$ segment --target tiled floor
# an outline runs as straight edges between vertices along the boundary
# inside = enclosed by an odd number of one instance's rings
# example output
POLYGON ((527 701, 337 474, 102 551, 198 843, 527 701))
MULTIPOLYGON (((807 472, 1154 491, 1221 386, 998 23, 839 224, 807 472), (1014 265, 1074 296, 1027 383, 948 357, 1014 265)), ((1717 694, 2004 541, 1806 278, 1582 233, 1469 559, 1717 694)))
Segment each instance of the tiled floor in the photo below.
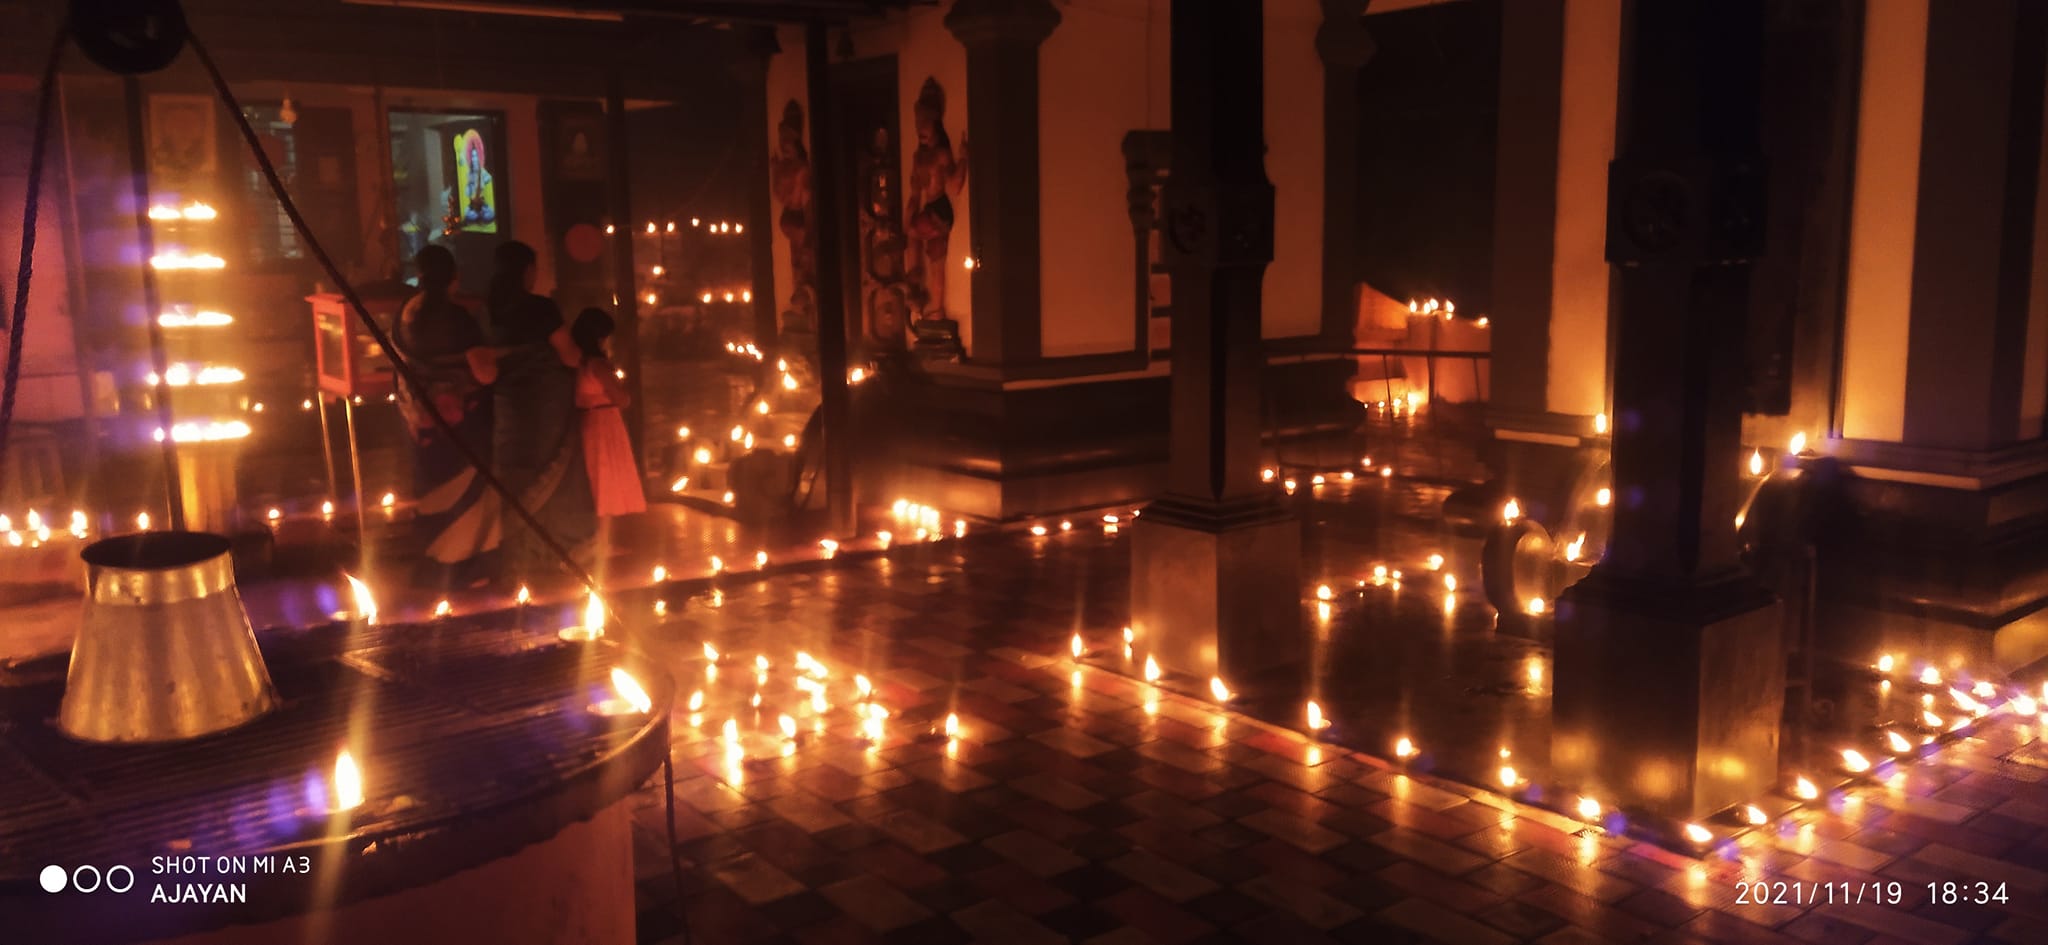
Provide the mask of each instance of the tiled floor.
MULTIPOLYGON (((1315 941, 1940 943, 2048 941, 2048 761, 2035 722, 1998 718, 1926 759, 1801 807, 1766 801, 1776 820, 1695 860, 1458 784, 1487 782, 1504 746, 1523 775, 1540 784, 1547 753, 1549 652, 1544 624, 1494 616, 1477 596, 1477 540, 1449 531, 1436 515, 1446 488, 1425 480, 1469 475, 1459 459, 1381 443, 1403 474, 1302 489, 1297 504, 1306 522, 1303 613, 1320 640, 1313 693, 1336 723, 1319 746, 1298 737, 1301 696, 1250 692, 1236 712, 1218 710, 1197 680, 1168 680, 1182 695, 1134 680, 1143 654, 1124 659, 1118 630, 1128 621, 1128 543, 1091 519, 1045 535, 976 533, 963 543, 898 545, 891 557, 809 566, 818 549, 804 536, 760 534, 667 507, 623 534, 607 599, 683 684, 674 723, 684 913, 701 942, 1315 941), (1404 765, 1384 761, 1396 735, 1411 735, 1422 754, 1404 765), (709 553, 737 569, 704 588, 709 553), (655 563, 690 583, 644 586, 655 563), (755 549, 771 551, 773 574, 748 573, 755 549), (1076 632, 1092 654, 1082 667, 1066 657, 1076 632), (1740 899, 1759 880, 1778 905, 1740 899), (705 643, 720 651, 716 680, 707 679, 705 643), (1313 597, 1316 584, 1332 586, 1327 617, 1313 597), (799 652, 830 668, 827 677, 796 664, 799 652), (959 738, 943 737, 947 715, 958 715, 959 738)), ((657 782, 637 794, 636 856, 643 942, 677 941, 681 928, 657 782)), ((330 585, 244 588, 259 625, 319 618, 341 605, 330 585)), ((75 601, 10 612, 2 655, 61 650, 75 601)), ((431 599, 380 583, 386 616, 424 615, 431 599)))
MULTIPOLYGON (((704 707, 674 714, 678 825, 687 918, 698 942, 1409 941, 1944 943, 2048 941, 2048 756, 2032 723, 2005 719, 1881 781, 1866 781, 1699 859, 1584 829, 1565 818, 1330 746, 1065 658, 1073 632, 1112 652, 1125 617, 1127 545, 1093 527, 1039 539, 1017 536, 899 550, 899 557, 832 570, 726 583, 713 599, 674 600, 645 637, 704 707), (872 680, 874 704, 888 708, 879 745, 862 742, 853 674, 872 680), (829 667, 822 714, 796 689, 798 651, 829 667), (1745 903, 1743 882, 1773 884, 1770 906, 1745 903), (1942 902, 1949 881, 1960 899, 2003 892, 2003 903, 1942 902), (716 681, 705 683, 705 642, 722 651, 716 681), (938 734, 950 712, 960 719, 957 740, 938 734)), ((680 941, 657 783, 642 791, 636 817, 643 942, 680 941)), ((1478 624, 1455 634, 1498 636, 1478 624)))

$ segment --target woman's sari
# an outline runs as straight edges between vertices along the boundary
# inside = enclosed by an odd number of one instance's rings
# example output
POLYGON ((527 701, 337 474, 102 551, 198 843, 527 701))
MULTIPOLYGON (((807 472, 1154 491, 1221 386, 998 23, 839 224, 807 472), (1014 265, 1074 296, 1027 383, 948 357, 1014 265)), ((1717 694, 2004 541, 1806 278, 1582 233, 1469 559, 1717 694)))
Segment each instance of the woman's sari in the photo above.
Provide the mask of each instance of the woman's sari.
POLYGON ((485 462, 490 457, 493 407, 490 389, 477 382, 468 362, 467 351, 482 344, 482 334, 465 309, 444 301, 438 311, 428 311, 425 296, 417 296, 406 304, 399 319, 398 342, 425 386, 418 392, 406 384, 399 384, 399 404, 411 434, 415 458, 416 529, 424 541, 426 557, 454 573, 443 574, 464 585, 482 576, 480 559, 500 546, 500 502, 453 440, 431 422, 436 413, 454 429, 457 438, 485 462))
MULTIPOLYGON (((503 347, 495 387, 495 425, 493 453, 496 474, 555 541, 580 559, 588 556, 598 519, 582 452, 582 435, 575 400, 576 371, 566 366, 552 344, 507 332, 516 343, 503 347)), ((507 581, 540 581, 565 573, 560 556, 516 514, 507 510, 503 517, 503 563, 507 581)), ((554 307, 544 298, 528 295, 519 305, 554 307)), ((493 311, 494 330, 501 330, 506 320, 493 311)), ((505 313, 525 321, 535 312, 505 313)))

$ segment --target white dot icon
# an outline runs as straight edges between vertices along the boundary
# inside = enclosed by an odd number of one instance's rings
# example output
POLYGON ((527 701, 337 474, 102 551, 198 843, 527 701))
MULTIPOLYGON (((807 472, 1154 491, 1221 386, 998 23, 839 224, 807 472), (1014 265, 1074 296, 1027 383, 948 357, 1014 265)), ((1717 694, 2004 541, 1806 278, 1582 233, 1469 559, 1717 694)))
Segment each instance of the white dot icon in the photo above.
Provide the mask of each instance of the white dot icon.
POLYGON ((68 873, 63 867, 56 865, 48 865, 40 872, 40 882, 43 889, 49 893, 57 893, 64 890, 68 882, 68 873))

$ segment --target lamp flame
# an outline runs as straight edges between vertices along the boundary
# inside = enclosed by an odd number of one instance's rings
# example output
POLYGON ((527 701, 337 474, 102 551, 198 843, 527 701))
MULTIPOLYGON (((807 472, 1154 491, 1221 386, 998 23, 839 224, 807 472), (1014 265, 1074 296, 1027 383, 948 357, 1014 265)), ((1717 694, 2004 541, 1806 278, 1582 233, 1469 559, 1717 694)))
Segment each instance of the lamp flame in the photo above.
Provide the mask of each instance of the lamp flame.
POLYGON ((1860 773, 1868 771, 1872 765, 1868 759, 1858 751, 1853 749, 1844 749, 1841 754, 1844 768, 1853 773, 1860 773))
POLYGON ((1152 655, 1148 654, 1144 666, 1144 676, 1147 682, 1156 682, 1160 679, 1162 674, 1160 666, 1152 655))
POLYGON ((333 773, 334 799, 330 811, 347 811, 360 806, 364 800, 364 782, 360 767, 347 749, 342 749, 337 756, 333 773))
POLYGON ((1602 487, 1597 490, 1595 497, 1596 505, 1603 507, 1611 506, 1612 498, 1612 492, 1610 487, 1602 487))
POLYGON ((1500 783, 1504 788, 1514 788, 1519 782, 1519 775, 1515 768, 1509 765, 1503 765, 1499 768, 1498 775, 1500 783))
POLYGON ((1511 498, 1502 506, 1502 517, 1504 524, 1511 524, 1521 517, 1522 511, 1517 500, 1511 498))
POLYGON ((795 738, 797 729, 795 720, 787 714, 780 714, 778 720, 778 726, 784 740, 791 740, 795 738))
POLYGON ((1768 815, 1760 808, 1754 805, 1747 805, 1744 809, 1744 819, 1750 826, 1760 826, 1768 822, 1768 815))
POLYGON ((1310 731, 1318 731, 1328 728, 1330 724, 1318 702, 1314 700, 1308 700, 1305 707, 1306 719, 1310 731))
POLYGON ((1405 760, 1413 757, 1417 754, 1417 750, 1411 739, 1405 735, 1397 739, 1394 748, 1394 753, 1397 759, 1405 760))
POLYGON ((1325 601, 1329 601, 1333 599, 1333 591, 1329 585, 1323 584, 1316 588, 1315 595, 1318 600, 1325 601))
POLYGON ((2014 696, 2010 703, 2015 714, 2025 717, 2032 717, 2038 712, 2039 706, 2036 700, 2027 694, 2022 693, 2014 696))
POLYGON ((1590 797, 1582 796, 1577 800, 1576 811, 1583 820, 1596 821, 1601 817, 1602 808, 1598 801, 1590 797))
POLYGON ((1753 449, 1752 454, 1747 463, 1748 472, 1752 476, 1762 476, 1764 472, 1764 462, 1759 450, 1753 449))
POLYGON ((638 713, 645 714, 651 712, 653 704, 652 699, 635 678, 622 668, 616 666, 611 669, 610 676, 612 687, 620 698, 632 706, 638 713))
POLYGON ((515 602, 519 605, 523 606, 529 603, 531 599, 531 593, 529 588, 522 584, 517 590, 515 597, 515 602))
POLYGON ((943 728, 943 732, 948 739, 954 739, 958 737, 960 727, 958 717, 956 713, 949 713, 944 721, 943 728))
POLYGON ((1703 845, 1710 843, 1713 838, 1712 833, 1704 827, 1695 823, 1690 823, 1685 826, 1684 831, 1686 838, 1694 844, 1703 845))
POLYGON ((704 704, 704 693, 700 690, 695 690, 690 696, 687 704, 689 711, 694 712, 700 711, 704 704))
POLYGON ((601 635, 604 629, 605 621, 605 607, 603 601, 594 591, 588 595, 583 618, 583 629, 593 635, 601 635))
POLYGON ((1941 675, 1937 669, 1931 665, 1923 668, 1918 680, 1923 684, 1932 686, 1941 684, 1942 679, 1941 675))
POLYGON ((868 678, 863 675, 856 674, 855 679, 855 685, 859 698, 864 701, 870 697, 873 691, 872 685, 868 678))
POLYGON ((1820 795, 1815 784, 1804 776, 1799 776, 1796 780, 1794 788, 1795 796, 1803 800, 1814 800, 1820 795))
POLYGON ((433 611, 433 616, 437 618, 450 616, 452 613, 452 603, 445 598, 437 602, 433 611))
POLYGON ((1607 414, 1602 412, 1595 415, 1593 422, 1595 433, 1605 435, 1608 431, 1609 423, 1607 414))
POLYGON ((1805 452, 1808 445, 1808 436, 1803 432, 1795 432, 1790 438, 1788 444, 1788 451, 1795 456, 1805 452))
POLYGON ((1227 702, 1233 698, 1233 694, 1222 680, 1218 677, 1213 677, 1210 681, 1210 690, 1213 697, 1220 702, 1227 702))
POLYGON ((1070 653, 1074 659, 1080 659, 1084 653, 1084 642, 1082 636, 1077 632, 1070 638, 1070 653))
POLYGON ((706 642, 702 644, 702 652, 706 660, 714 663, 720 660, 720 653, 711 643, 706 642))
POLYGON ((1912 747, 1910 741, 1895 731, 1886 731, 1886 737, 1888 746, 1892 752, 1904 754, 1911 751, 1912 747))
POLYGON ((367 584, 353 576, 345 573, 344 576, 350 585, 357 615, 362 617, 366 625, 375 625, 378 617, 378 607, 370 589, 367 584))
POLYGON ((1888 674, 1892 672, 1896 664, 1894 656, 1890 654, 1882 654, 1876 663, 1876 667, 1879 672, 1888 674))

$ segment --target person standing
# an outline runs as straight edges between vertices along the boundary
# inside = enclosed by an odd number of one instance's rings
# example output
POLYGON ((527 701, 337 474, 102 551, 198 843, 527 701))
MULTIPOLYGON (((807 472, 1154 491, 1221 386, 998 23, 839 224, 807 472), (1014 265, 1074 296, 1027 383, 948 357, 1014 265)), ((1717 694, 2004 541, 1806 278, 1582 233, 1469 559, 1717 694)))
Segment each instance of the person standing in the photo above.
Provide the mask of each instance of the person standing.
POLYGON ((488 488, 466 451, 488 463, 492 452, 493 422, 492 383, 496 375, 496 358, 469 312, 449 297, 458 272, 453 254, 443 246, 427 245, 416 256, 420 291, 402 307, 395 330, 397 346, 412 366, 422 385, 399 384, 399 407, 407 423, 414 450, 414 484, 416 526, 425 543, 424 554, 439 572, 431 577, 444 588, 481 582, 486 556, 497 549, 501 541, 500 497, 488 488), (453 438, 433 421, 437 415, 453 432, 453 438))
MULTIPOLYGON (((499 350, 494 402, 493 462, 495 474, 554 540, 586 564, 597 522, 589 481, 582 455, 582 435, 575 405, 576 370, 582 363, 556 302, 533 291, 537 280, 537 257, 530 245, 510 240, 497 247, 487 301, 490 340, 499 350)), ((559 555, 521 517, 508 511, 503 521, 501 577, 505 585, 552 582, 566 576, 559 555)))
POLYGON ((644 490, 621 411, 630 400, 608 355, 608 342, 615 329, 615 320, 607 313, 593 306, 580 313, 571 329, 571 337, 583 357, 577 377, 576 404, 582 412, 581 422, 584 458, 598 516, 606 518, 646 511, 644 490))

